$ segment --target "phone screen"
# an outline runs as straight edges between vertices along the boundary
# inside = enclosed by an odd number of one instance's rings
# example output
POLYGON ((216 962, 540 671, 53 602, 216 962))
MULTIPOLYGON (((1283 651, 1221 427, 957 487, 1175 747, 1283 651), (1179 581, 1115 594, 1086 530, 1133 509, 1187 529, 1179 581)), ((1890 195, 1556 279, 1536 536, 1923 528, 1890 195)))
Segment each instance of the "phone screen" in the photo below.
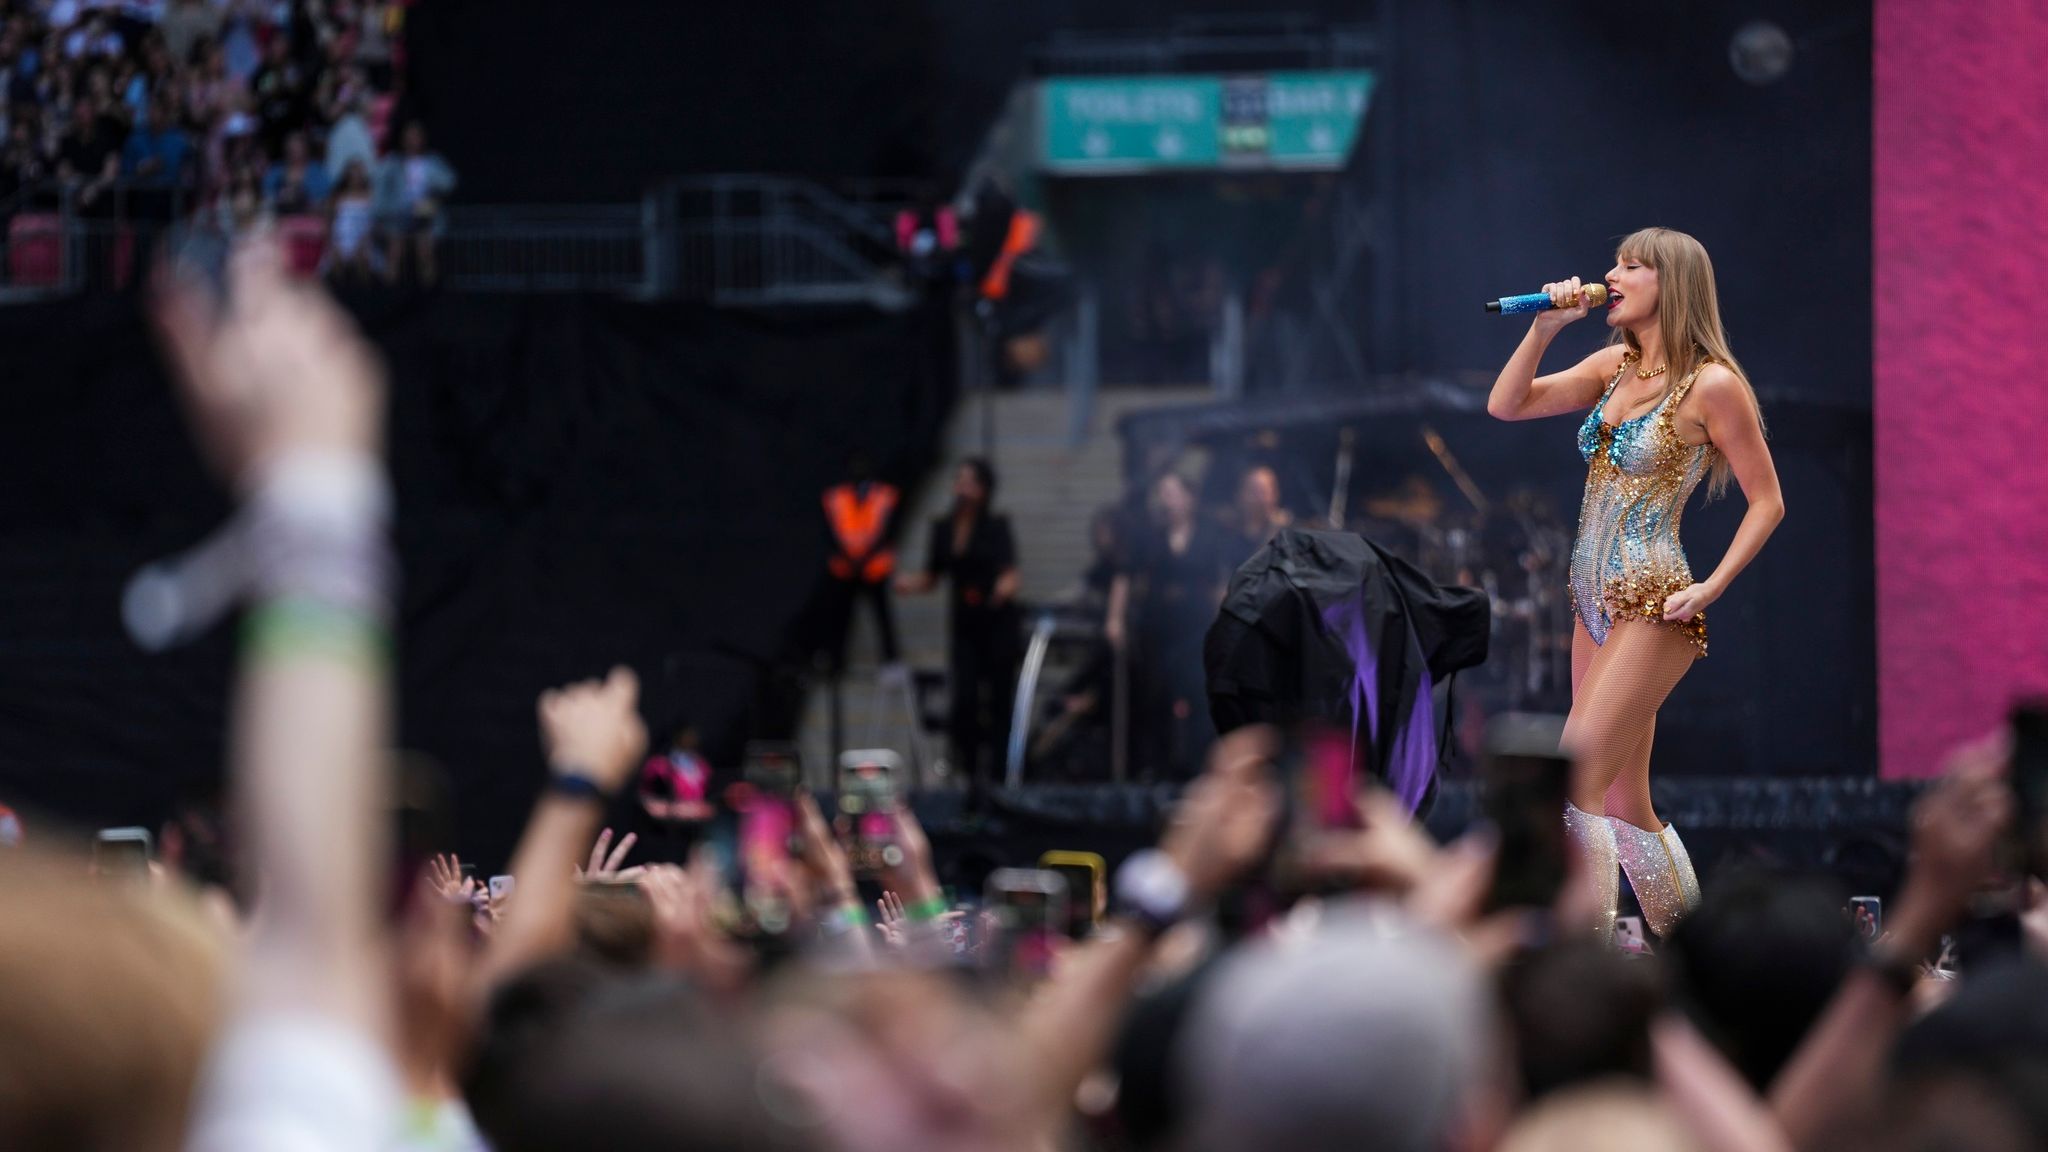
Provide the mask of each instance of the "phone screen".
POLYGON ((763 932, 778 934, 790 927, 791 913, 786 888, 789 858, 801 850, 794 842, 797 830, 795 798, 801 785, 801 764, 793 745, 757 743, 748 747, 742 783, 727 794, 738 824, 732 859, 734 888, 739 892, 749 920, 763 932))
POLYGON ((1300 739, 1297 756, 1291 757, 1290 774, 1293 787, 1293 809, 1297 828, 1315 831, 1353 829, 1360 827, 1355 794, 1356 787, 1352 744, 1344 734, 1328 727, 1306 731, 1300 739))
POLYGON ((986 906, 994 934, 990 956, 997 969, 1018 975, 1038 977, 1050 974, 1056 938, 1062 934, 1066 915, 1065 880, 1055 871, 1032 869, 1001 869, 992 874, 988 883, 986 906))
POLYGON ((901 864, 904 855, 896 840, 895 812, 898 802, 893 766, 880 756, 862 757, 850 753, 842 762, 838 781, 842 834, 846 838, 850 862, 858 872, 873 874, 901 864))
POLYGON ((1565 756, 1531 754, 1504 749, 1489 752, 1482 767, 1485 816, 1498 832, 1499 844, 1494 883, 1487 902, 1490 909, 1521 907, 1546 908, 1554 904, 1565 880, 1568 857, 1564 816, 1573 766, 1565 756))

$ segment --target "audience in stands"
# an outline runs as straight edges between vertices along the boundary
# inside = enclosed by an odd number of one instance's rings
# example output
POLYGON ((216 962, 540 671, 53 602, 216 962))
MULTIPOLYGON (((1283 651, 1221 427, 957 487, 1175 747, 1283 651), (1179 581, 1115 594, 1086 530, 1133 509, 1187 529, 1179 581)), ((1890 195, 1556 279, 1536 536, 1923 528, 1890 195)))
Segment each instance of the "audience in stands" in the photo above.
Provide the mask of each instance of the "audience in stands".
POLYGON ((129 134, 123 150, 122 175, 133 184, 144 187, 167 188, 182 184, 187 176, 186 166, 191 153, 191 142, 185 131, 177 125, 171 105, 163 99, 154 99, 149 103, 145 121, 129 134))
POLYGON ((456 184, 453 170, 441 156, 428 150, 424 126, 416 121, 406 124, 399 150, 386 158, 378 174, 380 211, 388 237, 386 277, 397 279, 409 255, 420 282, 431 284, 437 279, 436 244, 445 226, 443 200, 456 184))
MULTIPOLYGON (((299 238, 324 230, 333 189, 352 162, 362 163, 378 206, 372 237, 356 237, 340 260, 325 260, 318 244, 295 246, 295 267, 356 266, 366 242, 372 270, 393 279, 409 270, 425 283, 438 275, 435 243, 455 176, 446 161, 420 144, 410 150, 384 136, 401 80, 404 3, 381 0, 133 0, 0 0, 0 117, 7 143, 0 164, 0 220, 26 213, 68 212, 132 226, 157 227, 182 219, 220 228, 266 218, 296 221, 299 238)), ((89 247, 88 264, 103 254, 89 247)))
POLYGON ((306 136, 303 131, 295 131, 286 138, 281 158, 270 167, 263 180, 263 194, 272 211, 280 215, 313 213, 325 210, 327 200, 333 189, 328 170, 323 162, 312 159, 306 136))

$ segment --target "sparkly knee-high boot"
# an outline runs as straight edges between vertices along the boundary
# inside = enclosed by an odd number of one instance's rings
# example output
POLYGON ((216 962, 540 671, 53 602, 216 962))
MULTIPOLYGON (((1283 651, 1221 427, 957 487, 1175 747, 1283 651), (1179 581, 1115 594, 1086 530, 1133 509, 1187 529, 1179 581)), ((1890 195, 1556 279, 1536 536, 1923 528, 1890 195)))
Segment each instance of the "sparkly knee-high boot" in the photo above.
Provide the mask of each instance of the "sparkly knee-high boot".
POLYGON ((1668 823, 1658 832, 1643 829, 1617 817, 1609 817, 1621 862, 1648 926, 1660 940, 1667 937, 1680 920, 1701 902, 1698 881, 1688 853, 1675 828, 1668 823))
POLYGON ((1567 802, 1564 816, 1568 836, 1579 852, 1592 880, 1600 916, 1596 924, 1596 939, 1603 945, 1611 944, 1619 894, 1619 876, 1617 868, 1617 845, 1615 831, 1606 818, 1589 814, 1567 802))

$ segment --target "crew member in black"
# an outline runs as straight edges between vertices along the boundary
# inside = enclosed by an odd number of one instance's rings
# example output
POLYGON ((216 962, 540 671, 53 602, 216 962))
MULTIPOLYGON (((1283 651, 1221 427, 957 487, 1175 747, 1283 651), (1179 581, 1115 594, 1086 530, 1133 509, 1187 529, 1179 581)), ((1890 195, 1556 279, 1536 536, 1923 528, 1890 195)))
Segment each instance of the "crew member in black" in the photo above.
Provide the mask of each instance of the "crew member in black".
POLYGON ((1207 701, 1202 645, 1238 559, 1236 541, 1203 518, 1188 480, 1170 470, 1156 481, 1152 492, 1155 524, 1134 539, 1111 591, 1105 629, 1113 646, 1133 642, 1135 705, 1132 718, 1135 766, 1143 778, 1189 778, 1197 772, 1215 735, 1207 701))
POLYGON ((955 767, 968 783, 971 804, 982 800, 990 783, 999 777, 1008 740, 1017 669, 1020 625, 1015 599, 1018 588, 1016 546, 1008 519, 990 511, 997 478, 987 460, 973 457, 963 463, 956 474, 952 512, 932 523, 924 571, 899 577, 898 592, 913 595, 931 592, 943 576, 949 580, 950 696, 949 734, 955 767))

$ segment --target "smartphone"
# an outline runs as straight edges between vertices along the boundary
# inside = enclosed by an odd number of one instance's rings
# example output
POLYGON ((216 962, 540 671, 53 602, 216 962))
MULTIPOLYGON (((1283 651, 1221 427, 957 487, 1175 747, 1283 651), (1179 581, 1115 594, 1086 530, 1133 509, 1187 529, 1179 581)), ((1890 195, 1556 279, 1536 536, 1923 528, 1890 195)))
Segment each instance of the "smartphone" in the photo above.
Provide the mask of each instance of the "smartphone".
POLYGON ((1038 862, 1038 868, 1059 874, 1063 879, 1067 898, 1063 932, 1069 939, 1082 940, 1093 934, 1106 903, 1107 866, 1103 857, 1096 853, 1054 850, 1043 853, 1038 862))
MULTIPOLYGON (((1346 734, 1330 727, 1307 724, 1289 737, 1274 764, 1283 788, 1285 811, 1263 884, 1254 884, 1225 902, 1243 904, 1250 928, 1302 895, 1314 894, 1321 886, 1312 870, 1307 867, 1307 857, 1318 837, 1327 832, 1356 829, 1360 824, 1354 791, 1356 780, 1351 742, 1346 734)), ((1235 918, 1237 910, 1226 909, 1226 918, 1235 918)))
POLYGON ((1349 736, 1333 728, 1314 726, 1302 730, 1281 763, 1290 787, 1290 808, 1294 830, 1304 833, 1360 828, 1357 806, 1354 749, 1349 736))
POLYGON ((94 870, 96 875, 104 877, 147 877, 153 856, 153 837, 146 828, 131 826, 102 829, 96 835, 94 851, 94 870))
POLYGON ((896 839, 897 782, 900 778, 901 761, 897 754, 884 748, 844 752, 839 761, 838 801, 841 838, 845 842, 849 860, 857 872, 873 875, 901 865, 905 857, 896 839))
POLYGON ((993 936, 984 950, 996 970, 1023 977, 1036 978, 1050 974, 1056 938, 1060 936, 1065 922, 1067 897, 1065 880, 1059 873, 1042 869, 998 869, 990 875, 985 891, 984 911, 993 936))
POLYGON ((2027 876, 2048 878, 2048 700, 2028 700, 2017 704, 2011 712, 2010 725, 2013 739, 2010 778, 2016 801, 2015 836, 2018 842, 2014 848, 2027 876))
POLYGON ((1854 896, 1849 902, 1847 910, 1857 936, 1867 942, 1877 940, 1882 934, 1882 899, 1875 896, 1854 896))
POLYGON ((464 882, 474 880, 476 871, 474 863, 462 862, 459 866, 460 879, 464 882))
POLYGON ((802 851, 797 839, 797 796, 803 780, 800 756, 793 743, 756 741, 747 745, 741 783, 727 797, 737 816, 738 827, 733 859, 733 888, 739 893, 748 921, 762 932, 776 936, 790 928, 792 913, 785 885, 790 859, 802 851))
POLYGON ((1625 954, 1646 955, 1651 953, 1644 931, 1643 919, 1638 916, 1623 916, 1617 918, 1615 925, 1615 943, 1617 950, 1625 954))
POLYGON ((511 875, 497 875, 489 878, 488 885, 489 896, 494 903, 511 895, 515 887, 515 877, 511 875))
POLYGON ((1548 908, 1554 904, 1565 882, 1569 849, 1564 817, 1572 775, 1572 762, 1560 750, 1563 716, 1508 713, 1490 723, 1481 769, 1483 813, 1499 835, 1495 874, 1487 909, 1548 908))

